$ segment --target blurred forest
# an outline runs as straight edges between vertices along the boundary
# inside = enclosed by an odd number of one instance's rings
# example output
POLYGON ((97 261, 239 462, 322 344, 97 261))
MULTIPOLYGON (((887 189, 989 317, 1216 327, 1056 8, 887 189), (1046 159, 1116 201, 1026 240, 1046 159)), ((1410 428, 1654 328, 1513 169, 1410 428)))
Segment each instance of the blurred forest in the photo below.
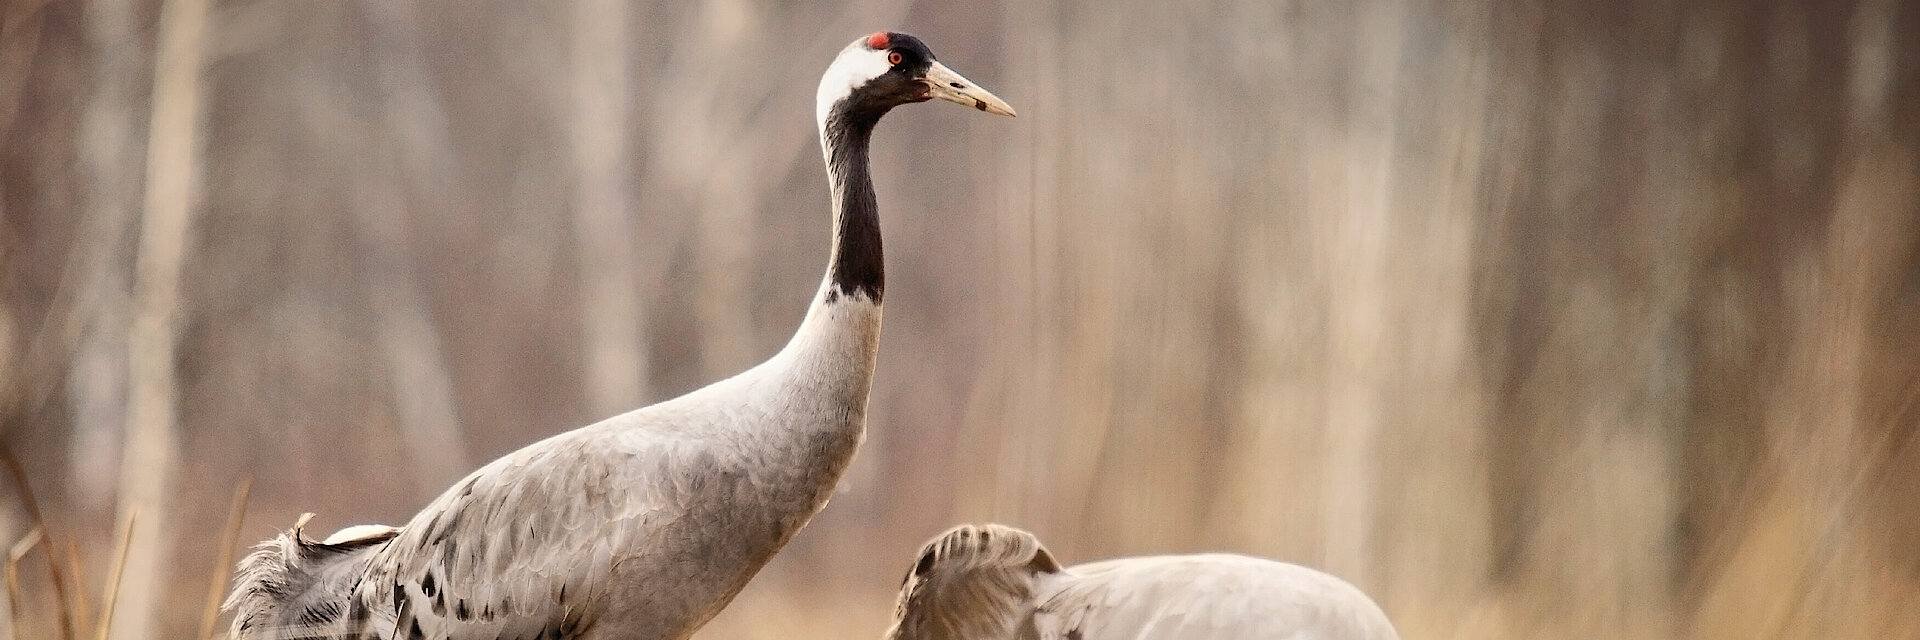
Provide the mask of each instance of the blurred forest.
POLYGON ((1284 0, 840 3, 757 0, 426 3, 404 0, 7 0, 0 4, 0 435, 32 485, 43 529, 11 478, 0 492, 0 546, 9 546, 11 638, 94 637, 111 596, 113 638, 196 638, 211 578, 231 565, 223 541, 235 490, 251 477, 241 547, 316 511, 315 532, 363 522, 399 523, 471 467, 549 434, 686 391, 755 363, 785 343, 826 264, 828 203, 812 117, 817 76, 842 45, 877 28, 906 30, 1020 110, 1012 121, 940 104, 903 108, 881 125, 874 154, 892 286, 867 442, 840 495, 700 638, 878 638, 917 544, 951 523, 992 520, 1034 529, 1069 564, 1122 554, 1234 550, 1324 567, 1374 593, 1408 638, 1920 638, 1920 3, 1617 0, 1310 3, 1284 0))

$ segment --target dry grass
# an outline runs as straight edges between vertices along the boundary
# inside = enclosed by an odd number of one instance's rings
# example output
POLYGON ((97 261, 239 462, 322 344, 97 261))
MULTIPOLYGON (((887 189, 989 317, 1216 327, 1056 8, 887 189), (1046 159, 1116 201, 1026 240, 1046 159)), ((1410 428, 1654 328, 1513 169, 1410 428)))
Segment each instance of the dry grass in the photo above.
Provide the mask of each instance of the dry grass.
POLYGON ((49 584, 54 596, 54 616, 61 640, 71 640, 74 636, 74 621, 68 598, 70 592, 56 557, 57 546, 47 533, 47 526, 34 491, 22 467, 9 446, 0 446, 0 462, 6 466, 32 527, 10 550, 6 568, 6 576, 12 622, 15 629, 19 628, 26 601, 21 595, 17 566, 21 558, 37 546, 44 548, 49 584))
POLYGON ((111 631, 128 554, 133 542, 139 515, 138 509, 128 513, 118 537, 119 544, 106 580, 101 612, 97 619, 99 623, 98 640, 106 640, 111 637, 111 631))
POLYGON ((11 628, 16 630, 25 628, 22 618, 25 601, 22 595, 18 572, 19 561, 43 540, 43 530, 37 527, 29 531, 27 535, 10 547, 5 566, 5 579, 11 615, 11 628))
POLYGON ((219 553, 209 575, 209 587, 203 607, 199 640, 209 640, 214 637, 220 619, 220 606, 224 599, 233 574, 233 557, 239 543, 239 537, 252 487, 251 478, 245 478, 235 488, 219 549, 219 553))

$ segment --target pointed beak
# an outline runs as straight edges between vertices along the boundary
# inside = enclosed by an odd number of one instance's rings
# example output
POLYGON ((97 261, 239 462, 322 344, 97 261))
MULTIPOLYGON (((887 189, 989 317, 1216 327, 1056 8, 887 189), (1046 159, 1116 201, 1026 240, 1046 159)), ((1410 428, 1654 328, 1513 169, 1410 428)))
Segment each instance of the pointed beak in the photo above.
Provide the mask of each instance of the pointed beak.
POLYGON ((935 60, 922 80, 930 86, 930 97, 950 101, 990 113, 1011 117, 1015 116, 1014 110, 1004 101, 935 60))

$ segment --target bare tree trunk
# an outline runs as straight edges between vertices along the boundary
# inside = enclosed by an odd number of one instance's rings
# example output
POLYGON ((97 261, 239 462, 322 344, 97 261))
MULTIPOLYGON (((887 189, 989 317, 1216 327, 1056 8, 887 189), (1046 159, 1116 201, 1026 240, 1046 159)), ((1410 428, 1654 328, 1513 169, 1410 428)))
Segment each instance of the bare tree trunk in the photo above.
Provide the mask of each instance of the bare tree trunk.
MULTIPOLYGON (((1063 396, 1059 334, 1049 320, 1060 312, 1057 249, 1058 183, 1066 118, 1058 110, 1062 93, 1059 58, 1048 51, 1061 37, 1053 15, 1059 9, 1039 3, 1013 1, 1001 3, 1008 64, 1002 74, 1011 81, 1002 94, 1026 96, 1018 107, 1022 114, 1011 126, 1026 130, 1018 138, 1027 144, 989 150, 977 164, 985 167, 1008 166, 1000 181, 1021 187, 1000 190, 1003 196, 994 204, 998 270, 989 286, 997 324, 990 335, 1003 336, 992 358, 983 359, 979 383, 998 405, 961 424, 997 437, 998 452, 963 440, 953 463, 960 469, 959 511, 999 514, 1041 531, 1074 526, 1086 512, 1084 498, 1092 488, 1104 440, 1081 431, 1057 434, 1003 426, 1028 422, 1069 426, 1104 423, 1104 416, 1058 411, 1063 396), (1050 488, 1068 499, 1051 500, 1050 488)), ((1100 382, 1084 376, 1066 379, 1073 392, 1087 391, 1086 384, 1100 382)), ((1003 129, 1010 123, 993 121, 986 123, 1003 129)))
POLYGON ((140 56, 132 7, 124 2, 95 0, 88 5, 89 42, 94 54, 93 83, 81 126, 79 152, 88 186, 89 201, 75 244, 77 300, 73 317, 86 319, 68 374, 67 386, 74 427, 69 474, 74 498, 87 509, 105 508, 112 500, 122 433, 113 426, 126 424, 128 311, 130 284, 122 250, 129 221, 134 220, 139 176, 136 111, 140 56))
MULTIPOLYGON (((815 132, 781 118, 776 110, 760 109, 767 87, 737 81, 755 73, 743 67, 778 58, 766 50, 765 40, 751 36, 778 19, 763 15, 772 9, 738 0, 708 3, 693 11, 695 24, 682 28, 673 45, 678 64, 656 82, 653 136, 656 174, 662 187, 653 193, 675 193, 692 210, 698 292, 693 312, 700 322, 698 362, 702 381, 729 375, 763 355, 756 348, 751 309, 756 228, 754 215, 762 202, 786 181, 815 132), (734 144, 737 139, 762 141, 751 145, 734 144)), ((781 84, 773 100, 800 100, 812 95, 813 83, 781 84)), ((796 77, 821 63, 809 60, 788 62, 779 77, 796 77)))
POLYGON ((1422 28, 1469 34, 1417 57, 1399 57, 1392 122, 1406 121, 1417 106, 1432 109, 1431 126, 1395 126, 1388 190, 1393 245, 1381 256, 1385 286, 1393 290, 1385 312, 1387 381, 1376 390, 1383 427, 1378 457, 1375 540, 1369 549, 1371 575, 1351 577, 1405 621, 1398 628, 1404 637, 1431 637, 1462 627, 1484 591, 1488 556, 1487 488, 1481 468, 1485 454, 1483 389, 1475 373, 1470 304, 1474 261, 1472 226, 1479 207, 1481 119, 1487 102, 1484 63, 1469 44, 1477 24, 1424 25, 1443 18, 1417 6, 1401 17, 1401 38, 1414 39, 1422 28), (1424 567, 1422 571, 1399 570, 1406 566, 1424 567))
POLYGON ((735 172, 724 161, 743 147, 718 142, 733 135, 741 117, 739 104, 728 104, 739 92, 725 78, 741 77, 725 65, 755 48, 748 36, 758 8, 740 0, 721 0, 704 4, 692 11, 694 24, 683 26, 672 47, 685 61, 657 83, 660 103, 654 111, 660 117, 653 137, 657 167, 692 210, 698 292, 693 307, 699 323, 697 362, 702 381, 729 374, 752 359, 752 325, 746 310, 754 233, 750 211, 742 209, 739 189, 751 188, 756 174, 735 172), (711 177, 718 175, 737 181, 723 193, 710 190, 711 177))
MULTIPOLYGON (((33 326, 25 323, 17 325, 12 310, 0 303, 0 421, 0 429, 16 428, 13 421, 39 420, 81 338, 89 309, 86 305, 84 250, 70 254, 60 273, 61 281, 45 311, 29 309, 28 316, 41 316, 39 325, 20 352, 15 352, 14 330, 33 326)), ((0 149, 9 149, 17 142, 9 137, 22 106, 30 100, 29 90, 42 33, 47 27, 46 2, 30 1, 0 7, 0 149)), ((6 181, 0 181, 0 220, 10 220, 7 210, 6 181)), ((90 229, 83 224, 76 234, 76 243, 88 242, 90 229)), ((0 247, 0 259, 12 259, 13 246, 0 247)), ((31 136, 24 136, 17 146, 32 149, 31 136)), ((12 215, 33 219, 32 211, 12 215)))
POLYGON ((470 466, 453 396, 453 378, 440 348, 440 338, 421 295, 408 255, 407 213, 405 200, 392 180, 369 176, 359 181, 367 186, 357 192, 355 228, 365 252, 365 277, 380 347, 399 420, 399 429, 410 455, 406 456, 417 496, 432 497, 461 476, 470 466))
POLYGON ((631 177, 627 128, 631 102, 626 3, 622 0, 578 0, 572 5, 571 116, 568 120, 574 163, 575 186, 573 208, 577 249, 588 406, 593 416, 604 416, 637 406, 647 392, 646 316, 641 304, 628 181, 631 177))
POLYGON ((21 105, 21 89, 27 81, 31 70, 31 60, 37 50, 42 22, 36 15, 50 0, 27 0, 0 9, 0 51, 0 97, 0 135, 9 131, 21 105))
MULTIPOLYGON (((1885 482, 1886 471, 1874 468, 1873 454, 1913 445, 1913 427, 1883 431, 1881 409, 1870 405, 1877 353, 1889 345, 1875 344, 1889 299, 1899 299, 1899 284, 1913 264, 1920 207, 1915 155, 1863 130, 1853 133, 1841 157, 1824 241, 1807 248, 1800 277, 1819 285, 1797 287, 1781 310, 1794 335, 1767 406, 1766 427, 1772 437, 1774 480, 1752 489, 1766 507, 1745 530, 1729 537, 1735 543, 1702 609, 1703 628, 1722 629, 1723 637, 1888 637, 1889 627, 1912 635, 1911 622, 1872 608, 1920 589, 1909 580, 1891 580, 1888 554, 1874 545, 1875 484, 1885 482)), ((1856 105, 1858 117, 1873 106, 1856 105)))
POLYGON ((133 318, 129 333, 129 396, 126 437, 119 496, 121 521, 138 512, 146 519, 132 536, 123 586, 127 596, 114 614, 113 628, 126 638, 157 638, 158 610, 163 601, 169 528, 168 518, 177 443, 178 394, 174 368, 182 268, 188 244, 199 160, 200 75, 208 14, 207 0, 169 0, 163 3, 159 17, 146 175, 146 195, 136 265, 133 318))
POLYGON ((1325 433, 1323 541, 1328 569, 1355 580, 1370 575, 1376 507, 1379 444, 1385 418, 1381 406, 1387 395, 1389 305, 1393 293, 1386 269, 1389 255, 1399 249, 1390 222, 1395 138, 1394 113, 1405 8, 1389 2, 1370 2, 1352 6, 1358 13, 1353 86, 1357 108, 1338 148, 1344 150, 1334 160, 1341 175, 1331 208, 1315 215, 1332 221, 1325 269, 1329 276, 1329 362, 1325 433))
POLYGON ((376 157, 382 160, 359 165, 384 175, 361 176, 356 182, 367 186, 356 191, 355 228, 365 254, 365 279, 383 360, 399 421, 417 496, 433 497, 469 469, 470 460, 454 396, 454 379, 411 261, 409 193, 446 194, 444 175, 453 163, 450 138, 442 106, 423 64, 418 21, 409 2, 363 2, 379 51, 378 81, 384 90, 383 115, 374 134, 397 133, 391 140, 364 140, 366 148, 384 148, 376 157))
MULTIPOLYGON (((36 15, 41 7, 39 3, 17 3, 0 9, 0 144, 7 144, 14 120, 25 97, 21 90, 31 74, 33 55, 37 49, 42 20, 36 15)), ((36 376, 31 375, 34 362, 30 346, 27 354, 16 353, 15 333, 19 327, 10 300, 0 300, 0 435, 19 428, 16 423, 30 419, 34 397, 33 387, 40 384, 36 376)), ((6 219, 8 200, 5 181, 0 181, 0 219, 6 219)), ((16 522, 0 515, 0 535, 14 533, 16 522)), ((0 246, 0 260, 8 260, 10 247, 0 246)))

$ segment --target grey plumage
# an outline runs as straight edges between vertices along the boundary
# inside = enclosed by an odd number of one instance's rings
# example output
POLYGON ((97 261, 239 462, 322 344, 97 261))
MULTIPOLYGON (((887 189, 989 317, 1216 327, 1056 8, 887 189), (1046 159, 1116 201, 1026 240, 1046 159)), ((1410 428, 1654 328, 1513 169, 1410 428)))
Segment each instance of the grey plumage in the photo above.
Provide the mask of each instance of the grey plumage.
POLYGON ((397 530, 385 527, 356 531, 348 530, 319 542, 305 539, 302 529, 313 514, 305 514, 290 531, 259 544, 239 565, 235 579, 237 586, 224 603, 223 608, 242 612, 242 619, 236 619, 235 628, 280 629, 291 637, 332 627, 345 611, 346 599, 333 597, 350 589, 359 569, 379 546, 396 535, 397 530))
MULTIPOLYGON (((297 529, 266 544, 243 564, 232 603, 235 638, 497 638, 683 638, 712 617, 824 503, 862 438, 864 396, 871 370, 857 366, 840 375, 818 370, 815 385, 775 385, 765 365, 700 391, 539 442, 480 468, 433 502, 397 532, 341 545, 307 542, 297 529)), ((844 351, 855 361, 870 360, 877 326, 867 321, 852 341, 825 337, 808 345, 844 351)), ((769 363, 820 357, 791 347, 769 363)), ((864 314, 877 317, 878 308, 855 302, 864 314)))
POLYGON ((862 440, 880 328, 883 277, 877 208, 867 168, 867 143, 874 124, 891 107, 938 97, 1010 116, 1011 108, 938 63, 915 37, 882 32, 849 44, 822 77, 817 114, 832 194, 834 235, 827 273, 795 335, 780 352, 751 369, 680 397, 547 438, 495 460, 455 484, 400 528, 356 526, 316 544, 302 536, 305 519, 243 560, 226 607, 234 612, 234 640, 301 638, 684 640, 726 605, 764 564, 824 506, 862 440))
POLYGON ((1217 554, 1124 558, 1062 568, 1033 534, 1014 528, 990 524, 958 526, 928 542, 903 584, 888 640, 1212 640, 1278 638, 1305 640, 1397 640, 1397 635, 1383 612, 1362 591, 1333 576, 1295 565, 1241 555, 1217 554))

